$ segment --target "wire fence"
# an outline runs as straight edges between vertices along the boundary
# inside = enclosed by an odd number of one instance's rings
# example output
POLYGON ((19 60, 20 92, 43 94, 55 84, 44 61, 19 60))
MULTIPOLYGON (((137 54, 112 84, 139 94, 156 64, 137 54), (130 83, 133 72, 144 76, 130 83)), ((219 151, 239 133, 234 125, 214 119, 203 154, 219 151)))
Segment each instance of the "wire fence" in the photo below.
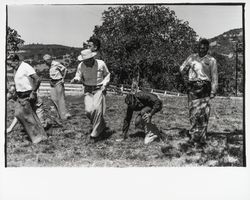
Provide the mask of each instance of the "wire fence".
MULTIPOLYGON (((84 93, 84 86, 81 84, 72 84, 68 82, 66 82, 64 83, 65 91, 66 95, 80 95, 84 93)), ((129 85, 120 85, 112 84, 111 82, 107 88, 107 92, 119 95, 127 94, 127 93, 131 92, 131 86, 129 85)), ((143 90, 149 92, 154 93, 158 95, 169 96, 167 95, 180 96, 185 96, 185 94, 181 93, 174 92, 156 89, 148 88, 143 88, 143 90)), ((50 88, 51 88, 50 84, 48 80, 42 80, 42 82, 40 86, 38 91, 39 95, 43 96, 44 95, 49 95, 50 93, 50 88)))

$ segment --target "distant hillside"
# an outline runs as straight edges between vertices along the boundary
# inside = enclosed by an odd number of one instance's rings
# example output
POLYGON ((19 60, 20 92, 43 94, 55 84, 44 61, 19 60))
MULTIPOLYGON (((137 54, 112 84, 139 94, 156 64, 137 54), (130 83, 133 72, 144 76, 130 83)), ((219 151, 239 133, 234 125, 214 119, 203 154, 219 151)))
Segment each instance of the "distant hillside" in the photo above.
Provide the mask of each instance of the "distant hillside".
POLYGON ((215 52, 226 55, 229 57, 233 56, 235 49, 236 43, 242 43, 243 39, 243 29, 241 28, 237 29, 233 29, 223 33, 215 37, 210 39, 211 47, 211 52, 215 52))
POLYGON ((58 59, 62 59, 64 54, 65 55, 68 56, 75 57, 80 54, 81 48, 77 48, 60 45, 52 44, 46 45, 48 44, 29 44, 21 47, 20 50, 19 54, 25 59, 32 59, 36 61, 42 60, 43 55, 45 54, 49 54, 58 59))
POLYGON ((219 87, 218 92, 225 95, 231 95, 236 93, 236 69, 237 71, 237 93, 243 93, 243 87, 244 81, 243 77, 245 66, 244 67, 243 56, 243 29, 242 28, 238 29, 233 29, 223 33, 215 37, 210 39, 210 45, 211 45, 210 49, 212 56, 216 57, 218 67, 219 77, 219 87), (238 59, 236 63, 236 45, 238 44, 237 51, 238 59), (237 68, 235 67, 237 62, 237 68))

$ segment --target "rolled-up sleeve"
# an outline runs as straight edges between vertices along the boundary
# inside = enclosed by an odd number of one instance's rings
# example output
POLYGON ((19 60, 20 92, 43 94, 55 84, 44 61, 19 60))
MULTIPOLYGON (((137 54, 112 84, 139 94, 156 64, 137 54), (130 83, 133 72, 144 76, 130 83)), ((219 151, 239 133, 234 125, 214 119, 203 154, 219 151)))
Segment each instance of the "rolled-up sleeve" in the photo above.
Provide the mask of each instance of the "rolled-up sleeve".
POLYGON ((106 86, 110 81, 110 73, 105 63, 103 61, 103 78, 104 76, 102 83, 102 85, 106 86))

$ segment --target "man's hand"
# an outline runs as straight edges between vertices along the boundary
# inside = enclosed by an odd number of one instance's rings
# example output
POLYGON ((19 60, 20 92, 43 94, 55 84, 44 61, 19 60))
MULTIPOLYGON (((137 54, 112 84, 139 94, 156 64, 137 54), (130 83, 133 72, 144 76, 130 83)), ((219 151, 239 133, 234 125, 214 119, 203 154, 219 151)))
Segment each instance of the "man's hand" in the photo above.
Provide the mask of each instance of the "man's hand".
POLYGON ((105 94, 107 90, 105 85, 102 85, 101 88, 102 92, 105 94))
POLYGON ((70 82, 71 83, 75 83, 79 81, 73 78, 70 82))
POLYGON ((36 92, 32 91, 30 94, 29 99, 32 101, 36 101, 37 97, 37 96, 36 92))
POLYGON ((63 77, 61 81, 62 83, 63 85, 64 83, 64 79, 63 77))
POLYGON ((144 120, 148 123, 151 122, 152 115, 150 114, 152 113, 146 113, 142 116, 143 120, 144 120))
POLYGON ((7 128, 6 132, 7 130, 7 133, 10 133, 12 131, 12 127, 8 127, 10 128, 7 128))

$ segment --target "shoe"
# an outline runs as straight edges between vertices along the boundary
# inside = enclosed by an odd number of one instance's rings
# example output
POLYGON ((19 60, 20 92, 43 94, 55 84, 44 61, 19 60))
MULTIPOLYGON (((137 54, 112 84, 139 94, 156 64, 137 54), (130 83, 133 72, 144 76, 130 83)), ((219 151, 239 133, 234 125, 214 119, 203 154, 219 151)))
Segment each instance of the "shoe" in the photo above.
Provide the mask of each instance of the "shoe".
POLYGON ((65 116, 66 119, 69 119, 73 116, 71 114, 67 113, 65 116))
POLYGON ((203 149, 207 147, 207 142, 203 141, 199 141, 201 142, 196 143, 196 148, 199 149, 203 149))
POLYGON ((153 142, 155 140, 157 140, 155 139, 159 137, 156 135, 149 134, 147 135, 146 136, 144 140, 144 144, 149 144, 153 142))

